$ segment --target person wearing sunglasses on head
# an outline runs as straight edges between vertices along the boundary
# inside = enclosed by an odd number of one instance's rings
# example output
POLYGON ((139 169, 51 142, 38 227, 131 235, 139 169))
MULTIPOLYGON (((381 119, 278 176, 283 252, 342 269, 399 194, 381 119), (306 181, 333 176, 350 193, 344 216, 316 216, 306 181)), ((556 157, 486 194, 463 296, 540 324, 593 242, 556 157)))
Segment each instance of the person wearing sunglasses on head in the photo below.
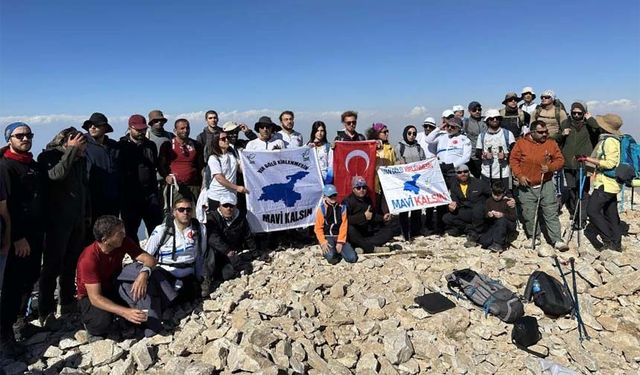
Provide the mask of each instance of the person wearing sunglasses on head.
MULTIPOLYGON (((256 243, 246 218, 246 214, 237 209, 235 197, 231 196, 225 196, 221 198, 220 205, 214 210, 207 222, 208 240, 209 249, 205 258, 205 283, 209 280, 217 279, 220 280, 227 280, 235 276, 237 272, 236 267, 239 262, 239 254, 244 250, 248 250, 253 253, 256 249, 256 243)), ((204 285, 202 291, 203 296, 208 296, 207 288, 204 285)))
MULTIPOLYGON (((0 195, 6 203, 6 209, 11 220, 11 226, 5 227, 8 232, 8 250, 4 245, 1 250, 6 252, 6 258, 2 289, 0 296, 0 356, 15 358, 24 352, 24 347, 16 341, 13 326, 18 319, 19 312, 26 310, 23 301, 27 301, 34 284, 39 279, 44 235, 44 213, 42 203, 42 195, 44 191, 42 171, 30 152, 34 135, 28 124, 21 122, 8 124, 4 130, 5 145, 0 150, 0 179, 3 183, 0 195)), ((27 328, 22 323, 20 328, 27 328)))
MULTIPOLYGON (((415 125, 407 125, 403 131, 403 141, 399 142, 395 149, 396 157, 396 164, 405 164, 425 160, 426 155, 420 144, 416 141, 418 133, 415 125)), ((409 241, 413 236, 420 235, 422 227, 422 210, 413 210, 411 213, 409 222, 409 213, 403 212, 399 214, 399 220, 402 232, 405 240, 409 241)))
POLYGON ((510 92, 505 95, 505 98, 502 103, 505 106, 499 111, 502 118, 501 127, 508 130, 518 139, 522 134, 527 132, 530 120, 530 115, 518 107, 518 103, 520 99, 515 92, 510 92))
MULTIPOLYGON (((84 122, 82 128, 87 131, 86 135, 87 145, 85 151, 91 203, 91 225, 99 216, 106 215, 119 216, 121 199, 119 186, 121 181, 120 168, 118 142, 108 137, 107 134, 113 132, 113 128, 104 114, 96 112, 91 115, 89 119, 84 122)), ((88 236, 85 243, 93 242, 89 233, 90 225, 86 231, 88 236)))
MULTIPOLYGON (((562 240, 554 185, 551 181, 554 173, 563 167, 565 160, 556 142, 548 138, 549 131, 544 121, 536 120, 531 125, 531 132, 517 140, 511 152, 509 163, 513 174, 517 180, 517 200, 522 209, 523 223, 527 239, 536 236, 535 242, 538 243, 539 227, 544 224, 550 243, 556 250, 565 251, 570 249, 562 240), (538 209, 542 219, 536 220, 538 209)), ((533 244, 527 240, 525 246, 530 248, 533 244)))
MULTIPOLYGON (((469 139, 472 146, 476 145, 479 135, 487 130, 487 126, 482 116, 482 107, 480 103, 476 101, 473 101, 468 104, 469 117, 465 119, 464 118, 462 131, 469 139)), ((477 178, 480 178, 481 161, 475 153, 472 153, 470 160, 468 164, 471 175, 477 178)))
POLYGON ((346 111, 341 114, 341 121, 343 125, 343 130, 337 132, 337 136, 335 137, 335 141, 362 141, 366 140, 365 136, 357 132, 356 130, 358 113, 350 110, 351 111, 346 111))
POLYGON ((568 117, 564 106, 556 97, 554 92, 551 90, 545 90, 541 96, 541 103, 536 108, 534 112, 531 116, 531 121, 540 120, 545 122, 549 131, 549 138, 557 141, 560 136, 560 126, 564 120, 568 117))
POLYGON ((445 181, 449 187, 451 179, 456 175, 455 170, 458 166, 468 163, 471 157, 472 147, 470 140, 467 136, 461 133, 462 123, 460 120, 453 117, 453 113, 449 114, 450 110, 446 110, 443 114, 444 124, 437 130, 430 133, 426 138, 426 142, 430 144, 434 144, 436 148, 436 152, 445 181), (447 113, 447 118, 444 117, 447 113))
MULTIPOLYGON (((565 187, 563 197, 563 201, 572 219, 580 194, 579 168, 581 166, 577 159, 583 155, 591 155, 601 130, 596 120, 587 110, 586 105, 580 102, 574 102, 571 106, 570 117, 561 123, 561 136, 558 141, 565 159, 564 171, 565 187)), ((576 229, 585 227, 587 219, 586 211, 587 205, 587 199, 582 199, 581 204, 582 218, 581 222, 574 221, 576 229)), ((590 180, 585 178, 583 184, 583 196, 586 197, 590 189, 590 180)), ((583 176, 586 176, 586 170, 583 170, 583 176)))
POLYGON ((47 146, 46 150, 39 155, 38 162, 47 177, 45 185, 46 191, 44 196, 46 212, 51 213, 47 217, 45 248, 43 255, 43 265, 39 285, 39 310, 41 326, 53 329, 59 326, 55 317, 56 307, 54 294, 59 276, 59 303, 63 315, 76 312, 77 308, 74 297, 75 288, 74 281, 77 259, 82 251, 85 239, 85 229, 88 206, 89 191, 87 181, 87 163, 85 159, 85 151, 88 146, 87 139, 75 128, 71 127, 61 131, 47 146))

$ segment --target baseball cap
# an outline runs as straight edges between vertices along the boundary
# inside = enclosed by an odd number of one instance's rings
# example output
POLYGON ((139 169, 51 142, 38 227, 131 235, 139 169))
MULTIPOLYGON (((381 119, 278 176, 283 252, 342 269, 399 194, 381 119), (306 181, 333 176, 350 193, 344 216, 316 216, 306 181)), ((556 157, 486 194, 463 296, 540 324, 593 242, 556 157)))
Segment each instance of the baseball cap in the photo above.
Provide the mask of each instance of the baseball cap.
POLYGON ((323 187, 323 195, 329 197, 337 194, 337 190, 335 186, 331 184, 328 184, 323 187))
POLYGON ((358 187, 367 186, 366 180, 361 176, 354 176, 352 179, 352 186, 353 188, 358 187))

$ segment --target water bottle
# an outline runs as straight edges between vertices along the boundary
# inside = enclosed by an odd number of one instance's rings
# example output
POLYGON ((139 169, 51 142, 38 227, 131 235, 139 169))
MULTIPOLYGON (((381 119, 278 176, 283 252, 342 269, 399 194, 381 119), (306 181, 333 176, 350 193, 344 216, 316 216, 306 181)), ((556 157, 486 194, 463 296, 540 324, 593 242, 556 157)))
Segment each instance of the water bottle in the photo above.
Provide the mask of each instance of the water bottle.
POLYGON ((541 287, 539 281, 536 279, 535 279, 532 286, 532 291, 534 295, 536 295, 541 292, 541 287))

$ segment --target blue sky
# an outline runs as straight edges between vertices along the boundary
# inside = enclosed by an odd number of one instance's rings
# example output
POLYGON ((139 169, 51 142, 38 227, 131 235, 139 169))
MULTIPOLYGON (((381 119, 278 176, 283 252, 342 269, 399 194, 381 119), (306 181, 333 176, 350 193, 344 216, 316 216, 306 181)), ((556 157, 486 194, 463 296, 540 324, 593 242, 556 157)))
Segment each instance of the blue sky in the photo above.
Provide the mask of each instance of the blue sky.
POLYGON ((307 137, 311 122, 324 119, 332 133, 339 127, 339 113, 350 108, 361 112, 360 130, 373 121, 387 122, 396 135, 406 123, 419 123, 428 115, 438 115, 446 108, 478 99, 485 108, 498 107, 506 92, 532 85, 538 93, 550 87, 567 105, 578 99, 588 102, 592 113, 616 112, 623 116, 626 131, 640 137, 640 1, 538 1, 532 2, 482 1, 187 1, 181 2, 141 1, 10 1, 0 1, 0 124, 20 119, 32 123, 37 131, 37 145, 45 143, 62 126, 79 125, 94 111, 104 112, 112 121, 119 136, 129 115, 161 108, 171 119, 181 115, 192 119, 192 133, 201 129, 205 110, 217 109, 223 120, 238 120, 253 124, 261 114, 276 116, 281 110, 290 109, 297 113, 296 127, 307 137))

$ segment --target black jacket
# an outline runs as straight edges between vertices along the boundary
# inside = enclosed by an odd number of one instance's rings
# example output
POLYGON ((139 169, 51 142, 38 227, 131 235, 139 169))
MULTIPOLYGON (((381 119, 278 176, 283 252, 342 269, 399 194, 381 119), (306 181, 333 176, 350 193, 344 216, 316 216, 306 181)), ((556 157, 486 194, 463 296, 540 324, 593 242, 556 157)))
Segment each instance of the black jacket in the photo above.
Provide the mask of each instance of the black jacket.
POLYGON ((158 161, 158 153, 154 142, 146 138, 139 144, 131 140, 130 136, 123 136, 118 143, 120 151, 119 167, 121 178, 121 192, 124 202, 136 200, 158 194, 158 186, 156 177, 158 161))
POLYGON ((50 223, 67 223, 80 219, 84 219, 87 214, 88 196, 87 163, 84 156, 78 157, 79 148, 75 147, 64 148, 60 146, 46 149, 38 157, 38 162, 41 166, 43 175, 48 177, 46 185, 46 196, 45 200, 50 223))
POLYGON ((8 212, 11 218, 11 241, 14 242, 24 238, 35 232, 44 232, 44 227, 43 218, 45 217, 42 197, 44 180, 40 169, 36 161, 32 161, 26 164, 3 156, 7 148, 3 148, 0 152, 0 177, 4 182, 4 186, 7 199, 8 212))
POLYGON ((239 251, 244 249, 255 250, 256 245, 248 223, 244 214, 236 210, 237 216, 232 219, 229 225, 216 208, 209 216, 207 223, 207 228, 208 244, 209 248, 226 255, 231 250, 239 251))
POLYGON ((342 201, 347 205, 347 218, 349 225, 355 227, 362 232, 363 231, 367 231, 374 230, 376 226, 382 225, 384 223, 383 216, 374 210, 370 197, 367 195, 361 198, 357 197, 354 193, 352 193, 342 201), (371 219, 367 221, 364 214, 369 206, 374 213, 371 219))
POLYGON ((354 136, 352 137, 348 136, 345 131, 338 131, 336 136, 335 141, 364 141, 366 140, 365 136, 356 132, 354 136))
POLYGON ((91 197, 92 207, 97 210, 102 207, 119 204, 120 198, 119 194, 120 192, 119 186, 120 182, 119 169, 119 153, 118 142, 105 136, 104 144, 98 144, 91 136, 87 135, 87 147, 85 151, 91 197))
POLYGON ((480 180, 472 177, 469 177, 468 183, 469 185, 467 189, 467 197, 464 196, 460 187, 460 182, 456 179, 452 179, 451 190, 451 199, 458 204, 458 208, 463 207, 470 208, 478 204, 484 204, 487 198, 491 196, 491 191, 488 185, 480 180))

